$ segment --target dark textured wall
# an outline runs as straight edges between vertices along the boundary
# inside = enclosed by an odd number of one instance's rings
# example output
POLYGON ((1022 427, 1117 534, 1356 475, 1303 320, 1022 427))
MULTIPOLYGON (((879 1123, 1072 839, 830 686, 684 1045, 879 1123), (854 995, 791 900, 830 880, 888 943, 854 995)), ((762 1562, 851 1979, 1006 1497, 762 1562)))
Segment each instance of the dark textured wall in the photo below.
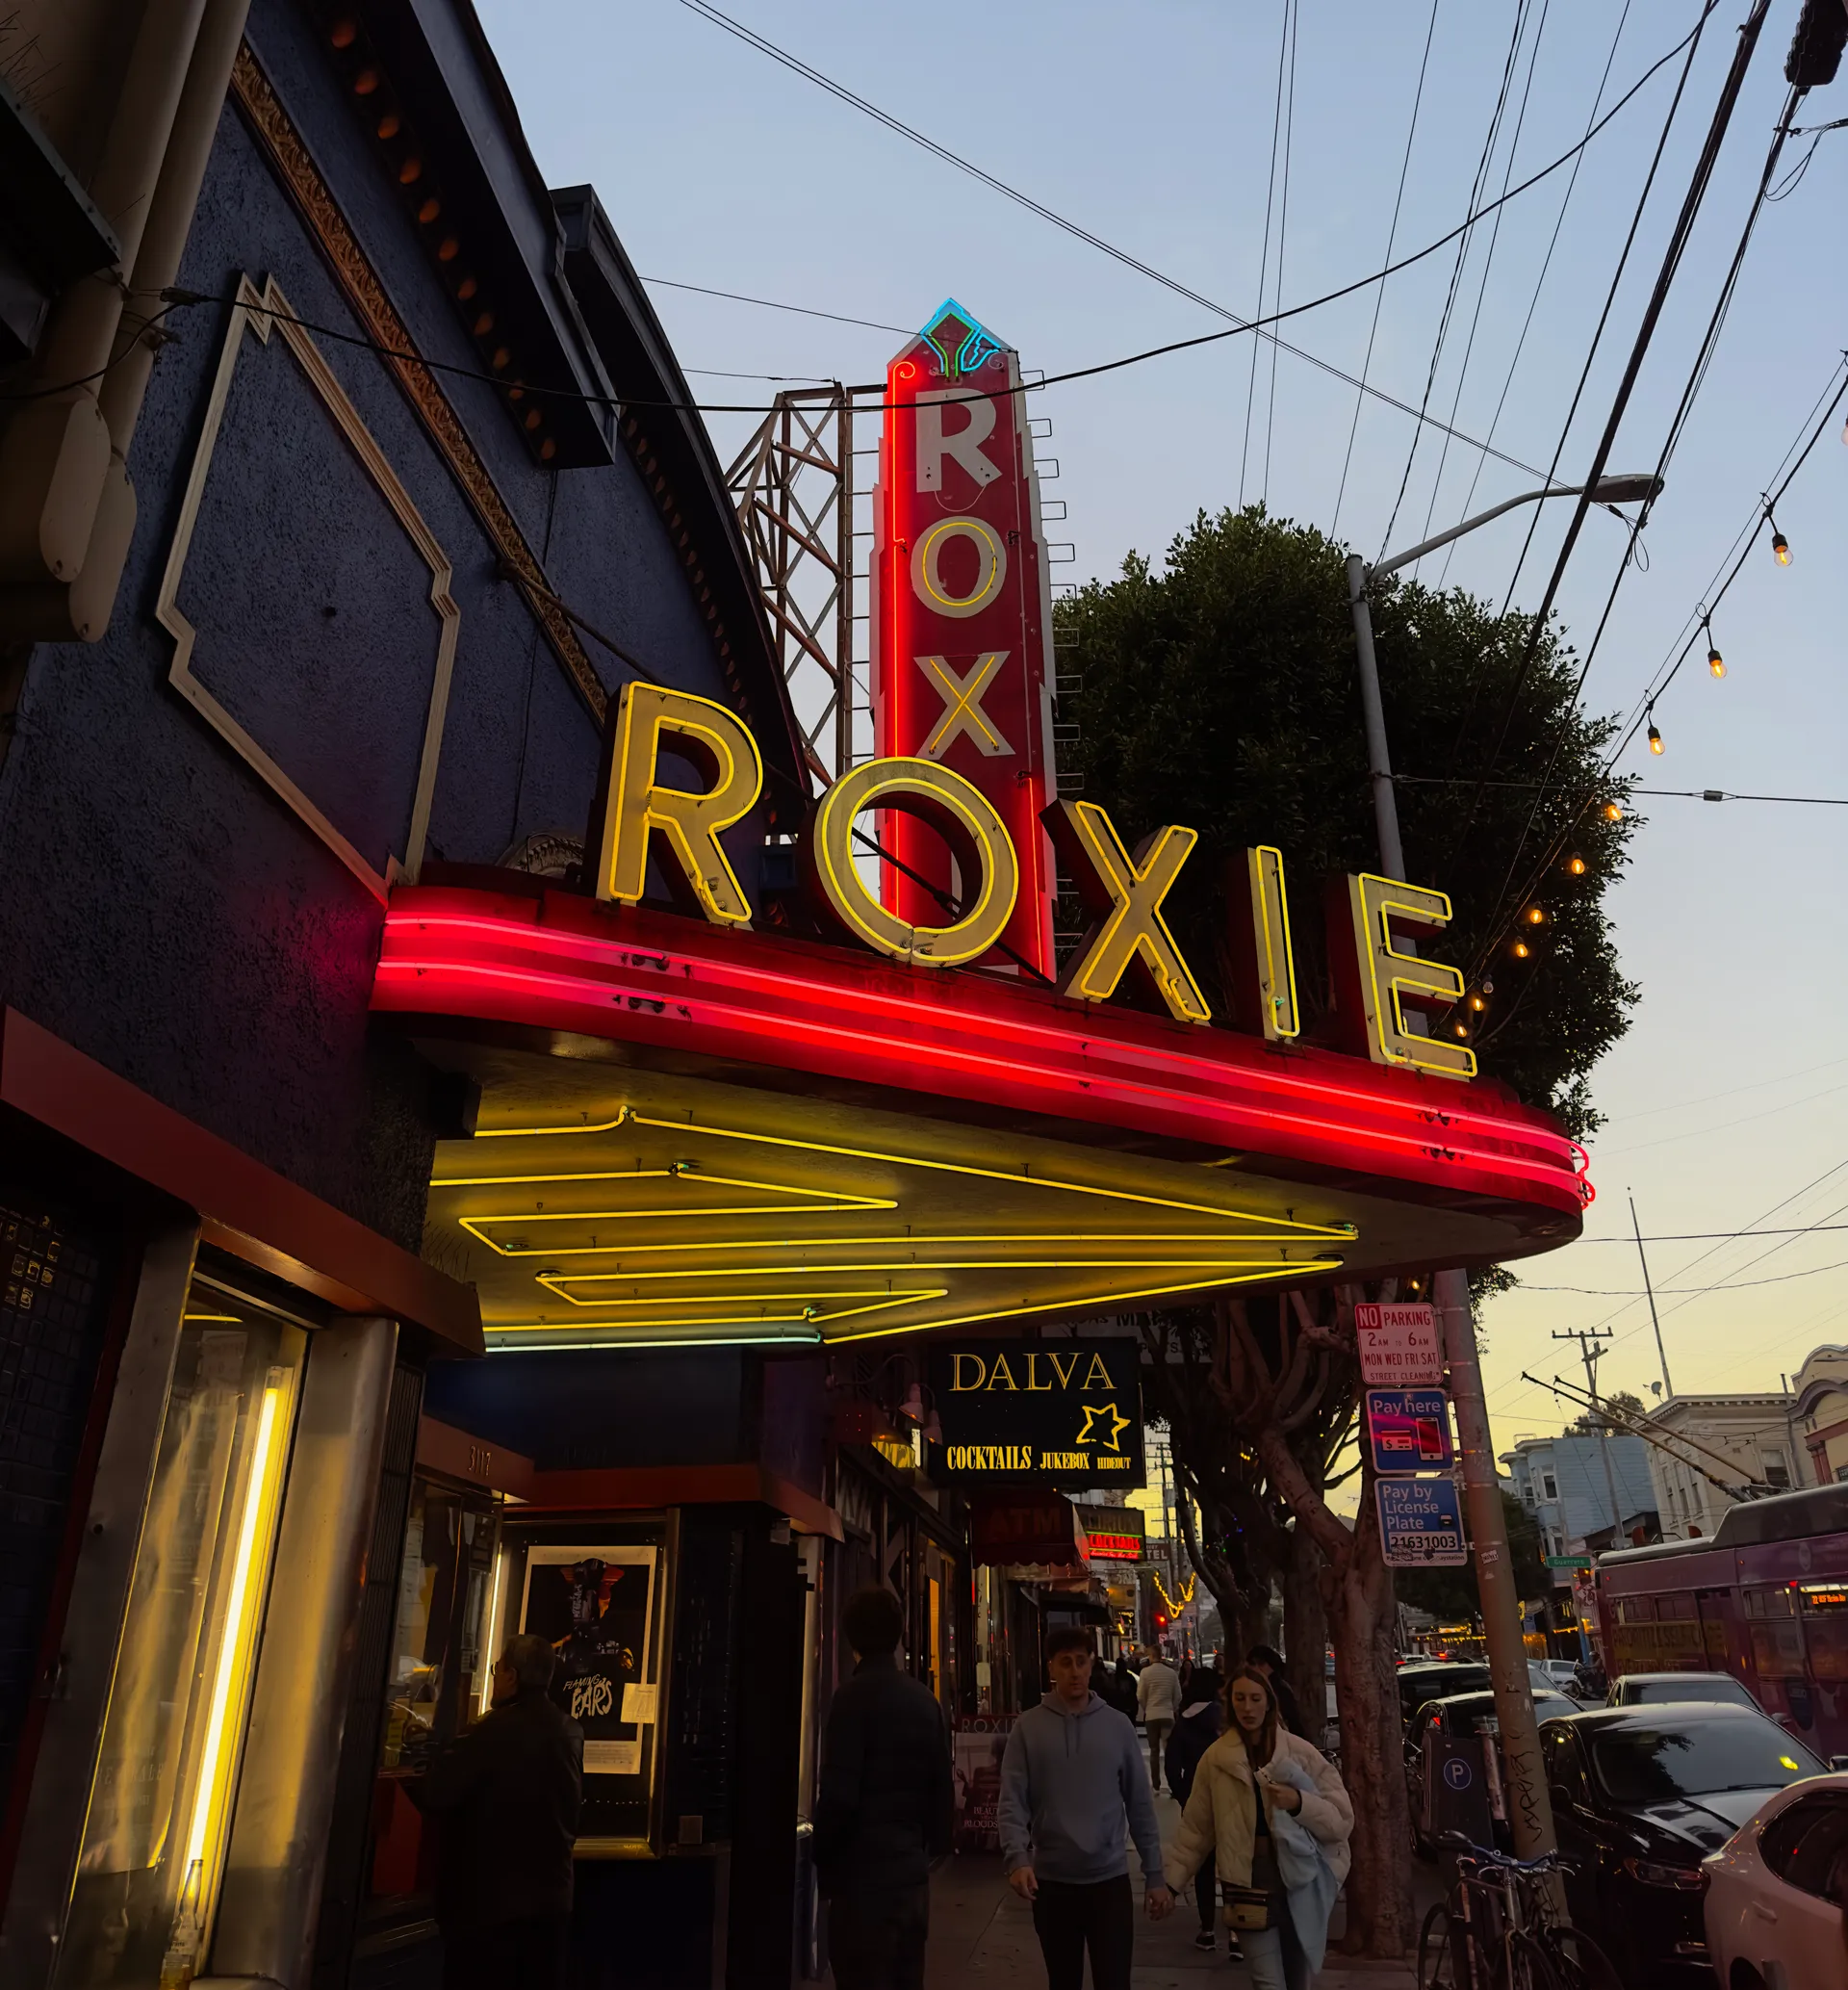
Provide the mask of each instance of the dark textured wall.
POLYGON ((711 1348, 683 1351, 595 1351, 493 1355, 482 1361, 433 1366, 424 1406, 430 1415, 527 1457, 543 1469, 585 1469, 671 1464, 694 1465, 740 1462, 757 1458, 757 1435, 752 1411, 757 1360, 740 1349, 711 1348))
MULTIPOLYGON (((366 1009, 382 917, 377 900, 167 681, 175 644, 151 616, 229 314, 220 306, 174 312, 130 455, 140 519, 111 629, 95 646, 41 646, 32 658, 0 783, 0 996, 165 1101, 404 1245, 418 1244, 430 1150, 424 1067, 389 1035, 369 1031, 366 1009)), ((179 599, 198 632, 193 672, 374 865, 402 849, 438 640, 427 570, 283 345, 245 334, 179 599)), ((395 378, 372 353, 322 338, 321 350, 452 564, 460 632, 430 827, 430 855, 479 864, 538 831, 581 832, 596 772, 596 729, 395 378)), ((554 476, 537 465, 488 388, 458 380, 446 389, 558 590, 669 681, 722 698, 718 670, 657 513, 629 463, 554 476)), ((453 307, 294 0, 256 0, 249 39, 422 349, 465 367, 475 362, 453 307)), ((241 274, 276 277, 301 318, 358 334, 332 272, 234 106, 226 107, 181 277, 187 287, 228 297, 241 274)), ((627 672, 592 648, 612 690, 627 672)))

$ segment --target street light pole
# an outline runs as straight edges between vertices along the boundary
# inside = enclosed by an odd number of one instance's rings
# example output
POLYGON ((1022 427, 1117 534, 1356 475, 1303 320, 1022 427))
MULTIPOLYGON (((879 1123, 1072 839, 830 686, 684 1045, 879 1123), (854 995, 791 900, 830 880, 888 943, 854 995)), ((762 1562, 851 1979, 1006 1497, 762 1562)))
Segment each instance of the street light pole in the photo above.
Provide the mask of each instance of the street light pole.
MULTIPOLYGON (((1556 1848, 1555 1828, 1540 1751, 1521 1622, 1465 1273, 1452 1269, 1435 1274, 1433 1291, 1455 1407, 1464 1490, 1503 1758, 1510 1826, 1516 1854, 1527 1860, 1556 1848)), ((1413 562, 1518 505, 1555 497, 1582 497, 1586 486, 1558 486, 1519 495, 1370 568, 1357 555, 1347 565, 1380 864, 1385 876, 1404 881, 1404 862, 1374 649, 1368 590, 1372 580, 1413 562)), ((1611 504, 1655 495, 1656 478, 1604 478, 1592 488, 1597 501, 1611 504)))

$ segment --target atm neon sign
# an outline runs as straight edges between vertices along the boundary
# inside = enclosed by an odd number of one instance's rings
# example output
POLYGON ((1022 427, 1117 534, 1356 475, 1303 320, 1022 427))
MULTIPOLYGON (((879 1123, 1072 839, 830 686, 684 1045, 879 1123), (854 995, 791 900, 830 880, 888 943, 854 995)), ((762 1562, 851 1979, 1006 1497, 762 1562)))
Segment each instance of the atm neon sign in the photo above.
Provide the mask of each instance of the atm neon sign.
MULTIPOLYGON (((1005 935, 1028 871, 1008 824, 984 791, 953 769, 919 756, 892 756, 863 762, 826 790, 804 834, 804 858, 817 902, 849 940, 913 968, 940 969, 976 963, 1005 935), (873 811, 926 824, 956 858, 961 896, 954 913, 925 923, 872 890, 853 857, 855 824, 873 811)), ((719 839, 752 811, 762 786, 762 756, 744 722, 715 702, 649 684, 627 685, 609 724, 588 840, 595 897, 633 905, 643 898, 652 863, 685 907, 720 927, 748 928, 754 910, 719 839), (663 751, 694 765, 705 786, 687 790, 663 779, 663 751)), ((1064 995, 1100 1004, 1131 978, 1182 1023, 1207 1025, 1213 1013, 1162 915, 1162 905, 1198 839, 1181 825, 1161 827, 1130 853, 1102 807, 1059 799, 1041 812, 1094 913, 1093 923, 1056 984, 1064 995)), ((1412 1032, 1406 1012, 1413 1005, 1448 1007, 1464 994, 1461 973, 1402 947, 1405 929, 1428 937, 1450 920, 1446 894, 1368 873, 1342 880, 1328 894, 1328 937, 1347 1047, 1380 1063, 1467 1081, 1476 1071, 1468 1047, 1412 1032)), ((1268 845, 1246 853, 1247 904, 1234 917, 1235 1025, 1275 1039, 1296 1034, 1298 1007, 1282 856, 1268 845)))

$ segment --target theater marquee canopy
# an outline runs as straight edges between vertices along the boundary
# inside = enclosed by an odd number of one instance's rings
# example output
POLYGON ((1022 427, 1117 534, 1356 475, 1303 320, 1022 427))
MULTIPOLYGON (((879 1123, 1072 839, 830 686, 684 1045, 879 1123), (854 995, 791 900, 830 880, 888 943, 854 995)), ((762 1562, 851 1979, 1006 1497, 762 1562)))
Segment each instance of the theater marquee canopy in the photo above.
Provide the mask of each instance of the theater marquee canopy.
POLYGON ((763 759, 749 728, 728 708, 650 683, 629 684, 610 714, 580 891, 499 871, 397 887, 389 906, 372 1004, 481 1089, 475 1135, 440 1144, 425 1254, 477 1287, 491 1348, 732 1341, 832 1342, 1006 1320, 1083 1317, 1231 1288, 1499 1262, 1570 1241, 1589 1195, 1581 1152, 1553 1121, 1476 1078, 1459 974, 1441 961, 1449 899, 1404 881, 1361 874, 1323 892, 1336 1030, 1328 1048, 1302 1042, 1285 859, 1270 845, 1245 852, 1243 902, 1228 907, 1233 1015, 1216 1018, 1161 909, 1198 839, 1187 825, 1165 825, 1129 850, 1102 807, 1059 793, 1043 715, 1049 623, 1033 473, 1013 353, 952 306, 894 362, 880 482, 874 693, 881 753, 834 781, 808 814, 799 851, 821 941, 764 930, 726 846, 762 792, 763 759), (1055 961, 1049 919, 1055 851, 1093 921, 1064 961, 1055 961), (665 884, 680 912, 643 902, 665 884))

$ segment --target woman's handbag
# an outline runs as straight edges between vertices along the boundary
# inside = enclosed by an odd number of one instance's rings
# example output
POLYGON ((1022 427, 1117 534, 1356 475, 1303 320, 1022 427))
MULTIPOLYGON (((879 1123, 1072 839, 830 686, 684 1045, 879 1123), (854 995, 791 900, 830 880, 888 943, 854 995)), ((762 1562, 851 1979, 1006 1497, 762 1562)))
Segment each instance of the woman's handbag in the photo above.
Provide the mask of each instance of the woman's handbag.
POLYGON ((1222 1902, 1222 1918, 1225 1925, 1235 1930, 1246 1932, 1265 1931, 1272 1925, 1272 1894, 1266 1889, 1234 1886, 1221 1879, 1219 1885, 1222 1902))

